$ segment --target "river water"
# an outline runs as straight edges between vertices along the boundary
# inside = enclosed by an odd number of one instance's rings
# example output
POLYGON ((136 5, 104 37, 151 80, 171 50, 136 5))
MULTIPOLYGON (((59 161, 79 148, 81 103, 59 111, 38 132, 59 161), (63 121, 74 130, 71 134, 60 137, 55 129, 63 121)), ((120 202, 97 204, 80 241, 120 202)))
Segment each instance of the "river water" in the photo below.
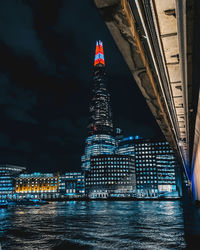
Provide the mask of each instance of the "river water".
POLYGON ((84 201, 71 201, 69 202, 53 202, 45 205, 33 206, 12 207, 0 210, 0 240, 2 249, 30 249, 99 249, 156 249, 160 250, 165 249, 185 249, 183 213, 182 201, 92 201, 88 202, 84 201))

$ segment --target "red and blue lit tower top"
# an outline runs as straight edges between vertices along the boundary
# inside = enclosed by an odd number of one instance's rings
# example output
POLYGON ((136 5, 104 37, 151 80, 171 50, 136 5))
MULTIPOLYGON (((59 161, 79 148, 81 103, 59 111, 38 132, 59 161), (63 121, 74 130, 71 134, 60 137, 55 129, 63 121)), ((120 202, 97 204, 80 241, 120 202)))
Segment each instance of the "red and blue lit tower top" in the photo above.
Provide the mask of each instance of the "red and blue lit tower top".
POLYGON ((90 92, 89 117, 88 133, 90 136, 93 135, 101 134, 106 135, 112 135, 113 133, 113 129, 112 114, 111 109, 110 96, 109 92, 107 88, 107 79, 105 69, 105 62, 104 58, 103 45, 102 41, 98 40, 96 43, 95 57, 94 64, 94 74, 90 92))
POLYGON ((105 66, 104 54, 103 49, 103 45, 102 40, 101 42, 100 40, 96 42, 95 58, 94 62, 94 66, 101 65, 101 66, 105 66))

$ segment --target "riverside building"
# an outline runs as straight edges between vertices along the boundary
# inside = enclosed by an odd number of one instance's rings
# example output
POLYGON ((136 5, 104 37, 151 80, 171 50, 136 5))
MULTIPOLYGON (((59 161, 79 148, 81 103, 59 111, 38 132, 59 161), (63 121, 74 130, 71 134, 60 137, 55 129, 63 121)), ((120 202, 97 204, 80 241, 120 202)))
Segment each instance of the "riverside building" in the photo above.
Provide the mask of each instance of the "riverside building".
POLYGON ((135 140, 135 159, 136 167, 137 189, 137 196, 146 198, 147 197, 180 197, 182 194, 181 189, 180 172, 180 167, 177 161, 172 149, 166 141, 160 141, 148 139, 143 139, 139 140, 135 140))
POLYGON ((77 198, 84 197, 85 195, 85 177, 84 173, 80 172, 68 172, 60 176, 59 181, 59 190, 60 198, 77 198))
POLYGON ((174 154, 168 143, 169 142, 149 139, 143 139, 138 136, 132 136, 123 138, 118 141, 118 146, 116 151, 118 154, 129 155, 135 157, 136 174, 137 184, 137 198, 147 198, 170 197, 178 197, 182 196, 180 174, 180 167, 174 154))
POLYGON ((18 175, 20 176, 15 179, 15 193, 18 199, 21 198, 34 198, 49 199, 53 199, 58 197, 59 196, 58 192, 59 184, 59 175, 56 175, 56 176, 52 173, 44 173, 36 172, 34 173, 28 174, 24 174, 18 175))
POLYGON ((86 186, 86 193, 89 198, 94 199, 103 199, 112 198, 119 197, 117 198, 124 197, 134 197, 136 192, 136 184, 135 165, 134 158, 130 156, 124 155, 100 155, 96 156, 91 156, 91 164, 90 171, 86 172, 85 184, 86 186))
POLYGON ((182 194, 180 166, 179 166, 175 156, 173 155, 175 154, 160 154, 156 156, 157 175, 158 177, 158 195, 161 197, 170 197, 168 198, 174 197, 178 197, 182 196, 182 194))
POLYGON ((24 167, 14 166, 16 165, 1 164, 0 167, 0 201, 4 201, 15 198, 15 191, 14 182, 14 178, 26 169, 24 167))

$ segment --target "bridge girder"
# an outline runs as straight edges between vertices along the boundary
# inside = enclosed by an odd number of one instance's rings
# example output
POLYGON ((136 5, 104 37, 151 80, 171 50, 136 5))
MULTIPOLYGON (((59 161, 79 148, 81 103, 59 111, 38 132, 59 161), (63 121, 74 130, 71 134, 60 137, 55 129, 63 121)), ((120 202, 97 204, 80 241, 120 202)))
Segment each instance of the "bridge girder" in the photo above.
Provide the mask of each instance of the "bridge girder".
POLYGON ((183 164, 187 178, 191 179, 190 165, 194 139, 194 122, 196 118, 196 114, 193 107, 198 104, 193 102, 193 83, 192 79, 193 63, 193 40, 194 12, 195 0, 167 0, 94 0, 94 1, 102 16, 115 41, 146 101, 158 123, 166 139, 177 154, 183 164))

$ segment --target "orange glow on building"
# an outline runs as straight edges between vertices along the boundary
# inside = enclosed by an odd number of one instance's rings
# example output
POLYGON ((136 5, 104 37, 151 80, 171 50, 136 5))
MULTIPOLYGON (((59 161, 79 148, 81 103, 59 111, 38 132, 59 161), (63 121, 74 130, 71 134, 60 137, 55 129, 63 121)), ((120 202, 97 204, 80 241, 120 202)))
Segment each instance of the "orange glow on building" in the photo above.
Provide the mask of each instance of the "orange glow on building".
POLYGON ((19 194, 26 193, 53 193, 58 191, 59 185, 59 175, 55 176, 52 175, 54 174, 46 174, 34 173, 32 174, 23 174, 16 178, 15 187, 15 192, 19 194))
POLYGON ((96 42, 95 56, 94 65, 94 66, 98 65, 105 66, 104 53, 103 49, 103 45, 102 40, 101 42, 100 40, 96 42))

